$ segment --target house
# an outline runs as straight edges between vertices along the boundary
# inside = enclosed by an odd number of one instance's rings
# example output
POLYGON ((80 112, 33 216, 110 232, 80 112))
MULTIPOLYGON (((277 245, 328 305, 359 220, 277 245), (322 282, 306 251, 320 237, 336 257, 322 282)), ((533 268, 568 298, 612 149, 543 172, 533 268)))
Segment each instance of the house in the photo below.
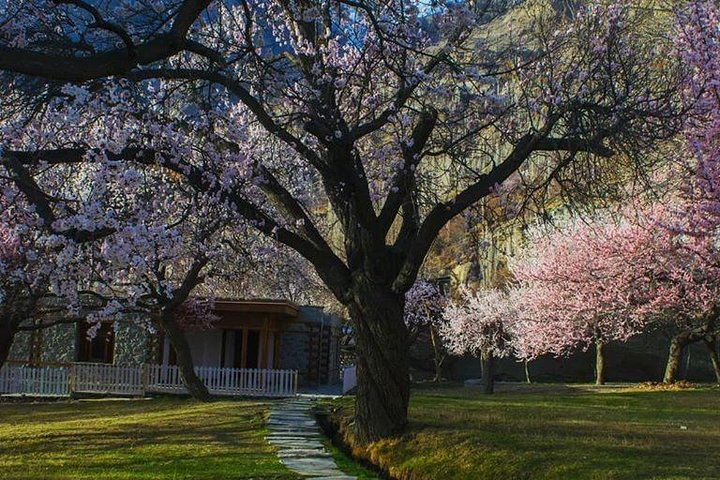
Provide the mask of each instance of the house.
MULTIPOLYGON (((339 343, 342 323, 337 316, 328 313, 322 307, 300 306, 285 300, 217 300, 214 312, 218 319, 210 329, 186 332, 195 365, 201 367, 297 370, 300 385, 324 385, 339 383, 339 343)), ((123 365, 156 364, 161 365, 175 365, 175 354, 167 338, 160 333, 152 333, 135 322, 129 320, 103 323, 93 339, 88 339, 87 331, 89 327, 88 323, 62 324, 34 332, 22 332, 17 335, 11 350, 9 362, 36 365, 59 365, 77 362, 123 365)))

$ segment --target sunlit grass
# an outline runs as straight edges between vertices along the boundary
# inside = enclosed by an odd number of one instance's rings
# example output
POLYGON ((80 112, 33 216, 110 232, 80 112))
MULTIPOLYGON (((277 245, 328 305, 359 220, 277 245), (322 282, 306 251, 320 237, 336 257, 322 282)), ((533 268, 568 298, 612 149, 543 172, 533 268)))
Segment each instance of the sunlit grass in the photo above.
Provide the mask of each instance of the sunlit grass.
POLYGON ((0 479, 293 479, 300 478, 282 466, 274 453, 274 448, 265 442, 265 420, 268 404, 257 401, 225 401, 203 404, 186 399, 165 398, 146 400, 99 400, 36 404, 0 404, 0 479))
MULTIPOLYGON (((493 396, 482 396, 476 389, 444 388, 418 390, 411 398, 409 432, 399 438, 379 442, 362 451, 398 478, 407 479, 643 479, 720 478, 720 391, 712 389, 670 392, 613 389, 598 390, 575 387, 539 388, 504 390, 493 396)), ((345 400, 340 403, 343 418, 350 419, 353 402, 345 400)))

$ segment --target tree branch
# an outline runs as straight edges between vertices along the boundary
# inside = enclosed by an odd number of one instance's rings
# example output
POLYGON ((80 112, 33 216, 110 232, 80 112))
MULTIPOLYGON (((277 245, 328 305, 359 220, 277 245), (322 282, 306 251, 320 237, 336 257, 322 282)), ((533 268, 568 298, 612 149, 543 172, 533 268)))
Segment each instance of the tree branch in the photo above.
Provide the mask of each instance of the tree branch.
MULTIPOLYGON (((333 252, 310 221, 309 217, 304 217, 308 222, 305 230, 311 235, 309 240, 281 226, 259 207, 249 201, 236 189, 225 189, 199 168, 174 158, 167 158, 149 149, 127 148, 120 153, 104 152, 108 159, 118 161, 131 161, 146 165, 156 165, 176 173, 185 179, 192 188, 199 192, 217 197, 220 203, 227 201, 235 207, 235 211, 256 229, 266 236, 293 249, 312 263, 321 277, 333 287, 333 292, 339 300, 347 296, 350 283, 350 273, 346 266, 333 252)), ((29 163, 51 159, 54 164, 83 162, 88 149, 77 148, 30 152, 5 152, 2 160, 5 165, 14 164, 16 169, 27 172, 20 160, 29 163)), ((31 195, 28 200, 39 209, 49 209, 49 216, 54 222, 54 215, 44 192, 33 182, 28 191, 31 195)), ((292 206, 294 199, 279 183, 270 188, 269 194, 279 196, 276 200, 297 212, 298 205, 292 206)), ((94 232, 85 232, 88 236, 94 232)))
POLYGON ((95 23, 91 26, 108 31, 117 35, 125 44, 128 50, 131 54, 135 54, 136 47, 132 39, 129 35, 126 30, 117 25, 110 22, 106 21, 99 11, 94 7, 83 0, 52 0, 56 4, 69 4, 77 6, 77 7, 90 13, 95 21, 95 23))
POLYGON ((195 69, 172 69, 158 68, 149 70, 143 70, 130 73, 127 77, 134 80, 141 80, 157 78, 198 81, 202 80, 222 85, 231 93, 237 96, 248 108, 267 131, 288 145, 309 161, 313 166, 321 172, 327 172, 327 168, 315 152, 306 146, 301 140, 279 125, 275 121, 260 102, 239 81, 231 79, 217 72, 195 69))
POLYGON ((56 219, 51 203, 47 196, 42 190, 25 166, 16 158, 8 158, 3 162, 9 170, 11 179, 31 204, 35 206, 35 209, 47 229, 52 232, 70 239, 78 243, 83 243, 93 241, 105 237, 114 233, 114 229, 108 228, 103 228, 95 230, 88 230, 73 228, 65 230, 57 230, 53 225, 56 219))
POLYGON ((408 196, 413 187, 416 169, 421 159, 421 154, 437 123, 438 113, 435 109, 423 113, 411 136, 412 145, 403 147, 404 166, 402 170, 396 174, 389 193, 378 217, 378 227, 383 234, 387 234, 403 202, 408 196))
POLYGON ((119 48, 96 54, 79 57, 72 55, 46 54, 22 48, 0 46, 0 70, 35 76, 57 81, 79 82, 127 73, 138 66, 145 65, 173 56, 185 48, 186 36, 191 26, 213 0, 185 0, 176 14, 171 29, 167 32, 135 46, 133 52, 126 48, 119 48))

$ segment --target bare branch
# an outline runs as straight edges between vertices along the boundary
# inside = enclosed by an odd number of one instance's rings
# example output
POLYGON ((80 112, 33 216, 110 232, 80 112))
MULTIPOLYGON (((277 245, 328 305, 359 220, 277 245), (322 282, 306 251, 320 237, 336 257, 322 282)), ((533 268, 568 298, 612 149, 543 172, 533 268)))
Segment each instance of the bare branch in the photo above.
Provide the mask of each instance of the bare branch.
POLYGON ((111 76, 124 74, 141 65, 146 65, 173 56, 186 48, 186 36, 191 26, 213 0, 185 0, 176 14, 171 28, 168 32, 139 44, 131 52, 127 47, 85 56, 62 55, 41 53, 23 48, 0 46, 0 70, 41 77, 57 81, 79 82, 111 76))

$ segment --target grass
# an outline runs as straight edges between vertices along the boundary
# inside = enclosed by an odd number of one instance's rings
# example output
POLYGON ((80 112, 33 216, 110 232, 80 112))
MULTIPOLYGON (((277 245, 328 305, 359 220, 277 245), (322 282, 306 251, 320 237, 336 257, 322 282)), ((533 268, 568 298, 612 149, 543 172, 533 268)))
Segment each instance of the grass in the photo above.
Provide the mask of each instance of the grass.
MULTIPOLYGON (((378 442, 355 452, 380 465, 396 479, 463 479, 720 479, 720 391, 711 388, 677 391, 652 391, 629 388, 612 388, 596 389, 577 386, 524 387, 502 388, 494 396, 482 396, 476 389, 456 388, 427 388, 414 391, 410 404, 410 428, 406 434, 398 438, 378 442)), ((351 421, 352 401, 345 399, 336 404, 335 418, 341 420, 347 431, 351 421)))
POLYGON ((347 475, 357 477, 358 480, 378 480, 378 476, 373 472, 358 463, 350 456, 335 446, 329 439, 325 438, 322 442, 326 449, 332 456, 336 463, 339 469, 347 475))
POLYGON ((163 398, 148 400, 98 400, 34 404, 0 404, 0 479, 134 479, 291 479, 301 478, 285 468, 274 454, 275 449, 265 442, 265 421, 268 405, 260 401, 223 401, 203 404, 186 399, 163 398))

